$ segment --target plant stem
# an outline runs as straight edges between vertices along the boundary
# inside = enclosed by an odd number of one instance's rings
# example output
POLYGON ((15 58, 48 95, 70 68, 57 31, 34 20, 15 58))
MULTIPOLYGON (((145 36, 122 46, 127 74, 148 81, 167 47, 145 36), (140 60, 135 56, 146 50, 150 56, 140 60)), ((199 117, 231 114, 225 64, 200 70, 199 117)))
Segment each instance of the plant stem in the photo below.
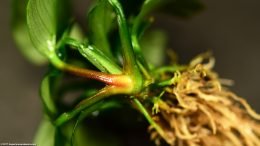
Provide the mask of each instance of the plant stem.
POLYGON ((112 95, 128 92, 125 90, 127 90, 126 88, 122 88, 114 86, 107 86, 102 89, 96 94, 88 98, 87 98, 79 103, 75 108, 75 109, 70 112, 66 113, 64 113, 60 116, 57 119, 54 124, 57 126, 60 126, 71 119, 78 115, 78 114, 94 104, 103 99, 112 95))
POLYGON ((133 98, 133 100, 135 104, 140 111, 145 117, 147 120, 151 125, 152 126, 155 128, 158 133, 162 136, 164 135, 164 133, 161 127, 158 125, 157 124, 152 118, 149 114, 145 108, 139 100, 135 98, 133 98))
POLYGON ((113 85, 121 87, 128 87, 132 82, 129 76, 125 75, 121 75, 109 74, 101 72, 99 72, 91 70, 80 68, 70 65, 66 65, 63 69, 68 72, 75 75, 92 79, 100 81, 109 85, 113 85))
POLYGON ((134 87, 133 92, 138 92, 142 89, 143 85, 143 78, 141 73, 136 62, 136 59, 134 53, 133 47, 131 41, 131 37, 130 37, 128 28, 127 24, 123 11, 121 4, 117 1, 119 0, 108 0, 111 5, 113 8, 117 16, 118 25, 119 27, 119 31, 122 47, 122 51, 124 62, 123 68, 124 70, 123 72, 128 75, 130 75, 133 81, 134 87))
MULTIPOLYGON (((136 16, 134 20, 132 29, 131 34, 133 48, 135 52, 137 55, 137 57, 146 69, 149 70, 149 67, 145 59, 141 50, 141 49, 138 38, 141 35, 138 32, 140 28, 141 23, 142 23, 144 18, 147 14, 149 12, 156 6, 156 4, 160 2, 160 0, 145 0, 141 8, 141 10, 137 16, 136 16)), ((150 23, 154 20, 152 19, 148 19, 149 23, 150 23)))
POLYGON ((132 80, 128 75, 116 74, 111 74, 95 71, 83 68, 81 68, 68 64, 59 59, 59 57, 55 54, 50 57, 51 63, 58 68, 69 73, 79 76, 83 77, 100 81, 107 84, 108 85, 113 85, 115 86, 129 88, 131 85, 132 87, 132 80))
POLYGON ((131 43, 131 39, 129 33, 128 27, 127 24, 122 8, 121 4, 117 1, 119 0, 109 0, 110 3, 114 9, 117 16, 117 18, 119 29, 120 38, 122 46, 122 51, 124 59, 124 65, 126 72, 131 74, 137 68, 136 65, 135 58, 132 45, 131 43))

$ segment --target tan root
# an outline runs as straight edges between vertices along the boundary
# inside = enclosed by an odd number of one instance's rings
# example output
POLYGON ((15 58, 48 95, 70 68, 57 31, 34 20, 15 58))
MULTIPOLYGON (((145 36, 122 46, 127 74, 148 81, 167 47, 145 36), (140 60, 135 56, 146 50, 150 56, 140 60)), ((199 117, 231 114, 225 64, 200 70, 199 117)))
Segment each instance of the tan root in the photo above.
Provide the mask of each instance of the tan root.
POLYGON ((152 140, 153 139, 159 146, 162 139, 172 146, 260 146, 260 123, 259 125, 260 115, 253 111, 246 101, 222 86, 216 73, 211 70, 215 60, 212 60, 206 65, 201 64, 202 60, 196 58, 187 68, 180 73, 176 82, 165 88, 165 94, 155 103, 157 107, 158 112, 153 114, 153 118, 158 125, 163 129, 164 133, 163 135, 159 135, 154 129, 150 131, 152 140))

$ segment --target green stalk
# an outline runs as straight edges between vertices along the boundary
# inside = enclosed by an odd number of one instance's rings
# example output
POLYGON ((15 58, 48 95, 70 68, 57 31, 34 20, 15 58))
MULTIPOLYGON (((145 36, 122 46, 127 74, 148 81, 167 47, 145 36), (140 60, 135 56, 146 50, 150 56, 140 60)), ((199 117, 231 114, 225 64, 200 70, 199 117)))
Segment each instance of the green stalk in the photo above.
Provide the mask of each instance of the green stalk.
POLYGON ((124 73, 130 75, 133 81, 134 85, 133 85, 135 89, 134 88, 133 92, 137 92, 141 90, 143 85, 143 78, 136 62, 136 60, 133 49, 131 41, 131 37, 130 37, 126 19, 125 18, 121 4, 117 1, 119 0, 108 0, 109 2, 112 6, 117 16, 117 19, 119 27, 119 31, 122 47, 122 51, 124 62, 124 73))
MULTIPOLYGON (((149 69, 149 67, 142 53, 138 38, 138 32, 140 28, 141 23, 142 23, 145 16, 161 1, 159 0, 146 0, 143 4, 141 8, 141 10, 137 16, 136 16, 134 20, 132 29, 131 34, 133 48, 135 52, 136 53, 138 58, 143 65, 148 71, 149 69)), ((152 22, 152 20, 148 20, 151 22, 152 22)))
POLYGON ((102 100, 103 99, 112 95, 123 93, 125 93, 127 89, 123 88, 121 88, 113 86, 106 86, 106 87, 102 89, 96 94, 88 98, 87 98, 79 103, 75 108, 75 109, 70 112, 64 113, 60 116, 58 117, 54 123, 56 126, 60 126, 62 125, 76 116, 81 112, 88 108, 94 104, 102 100))
POLYGON ((134 52, 133 53, 133 48, 131 43, 131 39, 129 33, 128 27, 127 24, 123 11, 121 4, 117 1, 119 0, 108 0, 114 9, 117 16, 117 19, 119 27, 120 38, 122 46, 122 51, 124 59, 124 65, 126 72, 132 74, 133 71, 137 69, 134 52))
POLYGON ((164 133, 162 129, 152 118, 148 112, 139 100, 135 98, 133 98, 133 100, 135 104, 140 111, 145 117, 150 124, 150 125, 154 127, 158 133, 162 136, 164 135, 164 133))

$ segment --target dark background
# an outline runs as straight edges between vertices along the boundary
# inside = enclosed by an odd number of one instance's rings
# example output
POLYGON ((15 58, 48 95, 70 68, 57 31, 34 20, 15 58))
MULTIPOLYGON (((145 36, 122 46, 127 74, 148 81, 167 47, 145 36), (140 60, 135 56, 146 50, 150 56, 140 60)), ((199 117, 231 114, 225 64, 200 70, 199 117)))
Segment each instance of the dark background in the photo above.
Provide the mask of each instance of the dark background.
MULTIPOLYGON (((189 20, 182 21, 168 17, 163 17, 161 25, 167 29, 171 47, 176 50, 182 60, 186 62, 196 55, 207 50, 212 50, 217 60, 215 70, 219 73, 221 77, 232 79, 236 82, 232 88, 238 95, 246 97, 249 103, 260 113, 260 91, 259 87, 260 79, 260 12, 259 5, 260 7, 260 0, 232 0, 228 1, 224 0, 210 0, 212 1, 203 0, 206 6, 206 10, 202 13, 189 20)), ((41 117, 41 106, 38 94, 39 83, 46 69, 43 67, 36 67, 27 62, 19 53, 15 47, 10 30, 10 0, 0 0, 0 92, 0 143, 5 142, 31 142, 41 117)), ((84 0, 74 0, 79 6, 83 6, 84 0)), ((81 9, 76 10, 79 13, 81 9)))

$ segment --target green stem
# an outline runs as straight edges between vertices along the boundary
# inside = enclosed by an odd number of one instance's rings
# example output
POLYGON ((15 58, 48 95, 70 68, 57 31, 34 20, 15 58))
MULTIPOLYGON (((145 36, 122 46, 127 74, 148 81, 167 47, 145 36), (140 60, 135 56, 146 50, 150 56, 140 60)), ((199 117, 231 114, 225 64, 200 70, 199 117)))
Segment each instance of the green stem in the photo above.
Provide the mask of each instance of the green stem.
POLYGON ((108 0, 112 7, 113 7, 116 14, 119 27, 119 31, 122 47, 122 51, 124 62, 124 73, 130 75, 133 81, 134 87, 133 92, 138 92, 142 89, 143 83, 143 78, 136 62, 136 59, 134 54, 133 47, 131 41, 131 37, 130 37, 128 28, 127 24, 123 11, 121 4, 117 1, 119 0, 108 0))
POLYGON ((98 111, 102 112, 102 111, 107 109, 110 108, 122 108, 122 105, 119 103, 112 100, 106 100, 105 102, 103 101, 98 102, 89 107, 84 110, 81 111, 74 126, 71 138, 71 142, 72 146, 75 146, 73 145, 74 143, 74 139, 76 132, 77 126, 86 118, 92 113, 98 110, 98 111))
MULTIPOLYGON (((132 44, 135 52, 137 53, 137 57, 141 62, 144 66, 145 68, 149 70, 149 67, 142 53, 138 38, 138 32, 140 28, 141 23, 142 23, 144 18, 147 14, 148 13, 153 9, 160 0, 146 0, 143 4, 139 13, 135 18, 133 24, 131 36, 132 40, 132 44)), ((152 19, 147 20, 151 23, 154 20, 152 19)))
POLYGON ((117 17, 119 28, 120 37, 122 45, 122 51, 124 59, 124 65, 126 72, 131 74, 132 71, 136 70, 137 67, 136 66, 135 58, 132 45, 131 43, 131 39, 129 33, 128 27, 127 24, 122 8, 121 4, 117 1, 119 0, 108 0, 114 9, 117 15, 117 17))
POLYGON ((81 112, 78 117, 76 122, 73 128, 72 134, 71 137, 71 146, 74 146, 75 145, 74 141, 76 132, 76 130, 78 126, 82 121, 82 120, 92 113, 100 108, 104 103, 105 102, 102 101, 98 102, 94 104, 88 108, 82 111, 81 112))
POLYGON ((138 39, 135 33, 133 33, 131 37, 132 38, 132 42, 133 48, 136 54, 138 59, 142 65, 143 67, 144 65, 144 70, 147 70, 144 72, 148 72, 149 68, 148 64, 145 59, 141 50, 140 43, 139 45, 138 39))
POLYGON ((70 112, 66 113, 64 113, 60 116, 59 116, 55 122, 55 125, 60 126, 62 125, 76 116, 81 112, 86 109, 92 105, 105 98, 115 94, 119 94, 125 92, 125 88, 120 88, 113 86, 106 86, 106 87, 102 89, 96 94, 80 102, 75 108, 75 109, 70 112))
POLYGON ((133 98, 133 100, 135 104, 140 111, 145 117, 147 120, 151 125, 152 126, 154 127, 159 134, 163 136, 164 134, 163 130, 162 129, 152 118, 148 112, 139 100, 135 98, 133 98))
POLYGON ((144 72, 150 72, 150 68, 143 55, 140 44, 139 45, 139 41, 140 33, 138 36, 138 30, 140 26, 140 22, 141 23, 139 19, 140 18, 142 17, 136 17, 136 19, 135 19, 133 24, 134 24, 132 29, 131 36, 133 49, 136 54, 138 60, 142 65, 145 68, 143 69, 147 71, 144 72))

